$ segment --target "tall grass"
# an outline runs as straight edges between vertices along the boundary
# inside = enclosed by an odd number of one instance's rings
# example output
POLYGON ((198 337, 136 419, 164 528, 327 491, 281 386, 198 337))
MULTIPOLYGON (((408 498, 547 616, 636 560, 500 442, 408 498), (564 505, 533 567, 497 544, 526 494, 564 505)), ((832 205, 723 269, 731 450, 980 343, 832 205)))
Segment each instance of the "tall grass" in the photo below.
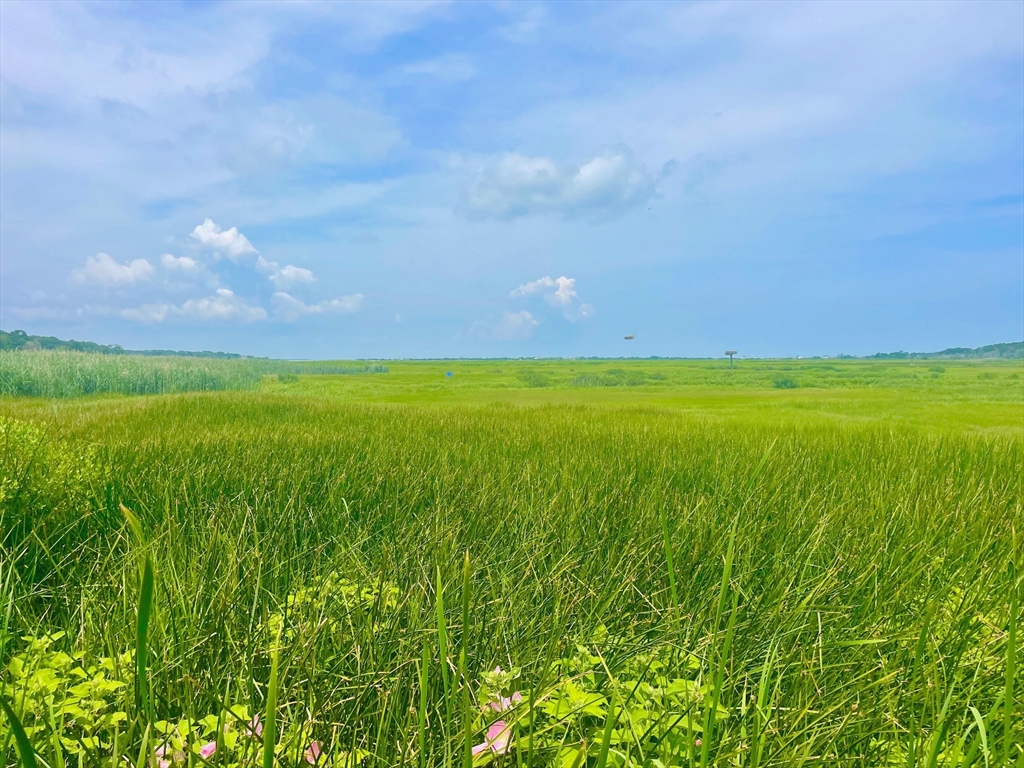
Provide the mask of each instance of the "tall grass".
POLYGON ((46 351, 28 352, 0 352, 0 395, 60 398, 102 393, 133 394, 158 394, 176 392, 255 388, 260 382, 263 370, 260 361, 173 357, 116 356, 64 351, 46 351))
MULTIPOLYGON (((131 509, 156 564, 147 671, 153 718, 125 697, 118 749, 122 755, 148 754, 161 722, 234 711, 264 712, 264 741, 274 726, 286 748, 241 759, 243 764, 306 765, 313 740, 340 766, 455 765, 466 760, 466 745, 487 744, 486 692, 522 693, 508 750, 487 747, 469 762, 535 765, 898 766, 1006 765, 1020 758, 1024 741, 1015 621, 1019 602, 1022 440, 1014 437, 931 436, 908 428, 773 427, 751 419, 741 427, 653 409, 359 406, 281 395, 242 392, 153 399, 127 410, 110 400, 65 423, 58 408, 49 430, 14 424, 0 442, 2 562, 9 564, 11 629, 4 662, 31 646, 22 637, 64 631, 53 647, 114 660, 137 643, 139 554, 119 504, 131 509)), ((27 718, 36 750, 52 766, 57 754, 46 725, 27 718)), ((22 679, 7 675, 5 692, 16 703, 22 679)), ((110 746, 87 753, 101 765, 110 746)))
POLYGON ((0 351, 0 396, 62 398, 104 393, 143 395, 192 391, 249 390, 258 387, 264 375, 328 374, 333 375, 387 373, 388 367, 382 365, 327 362, 296 362, 255 358, 227 359, 169 356, 107 355, 68 351, 0 351))

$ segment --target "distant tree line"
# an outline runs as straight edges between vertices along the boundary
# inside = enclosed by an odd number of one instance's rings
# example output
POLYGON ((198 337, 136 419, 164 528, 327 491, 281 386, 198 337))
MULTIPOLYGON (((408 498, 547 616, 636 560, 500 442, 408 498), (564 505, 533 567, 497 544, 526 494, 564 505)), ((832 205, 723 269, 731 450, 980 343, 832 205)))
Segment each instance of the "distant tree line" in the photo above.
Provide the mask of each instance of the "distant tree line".
POLYGON ((1002 358, 1015 359, 1024 358, 1024 341, 1017 342, 993 344, 975 348, 953 347, 938 352, 926 353, 910 353, 902 351, 887 353, 877 353, 871 357, 879 359, 963 359, 1002 358))
POLYGON ((50 336, 31 335, 21 330, 7 332, 0 330, 0 351, 67 350, 112 355, 174 356, 204 358, 235 359, 245 357, 235 353, 204 351, 142 350, 128 350, 118 345, 105 345, 87 341, 63 340, 50 336))

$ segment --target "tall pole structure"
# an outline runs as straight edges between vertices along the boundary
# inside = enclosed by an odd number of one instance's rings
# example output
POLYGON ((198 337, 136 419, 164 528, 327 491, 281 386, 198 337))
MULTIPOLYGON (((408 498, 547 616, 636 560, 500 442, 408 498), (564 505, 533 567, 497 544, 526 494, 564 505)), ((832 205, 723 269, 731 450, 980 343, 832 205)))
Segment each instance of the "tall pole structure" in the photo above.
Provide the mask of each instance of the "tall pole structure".
POLYGON ((728 350, 724 352, 730 358, 730 370, 734 369, 733 368, 733 356, 738 352, 734 350, 728 350))

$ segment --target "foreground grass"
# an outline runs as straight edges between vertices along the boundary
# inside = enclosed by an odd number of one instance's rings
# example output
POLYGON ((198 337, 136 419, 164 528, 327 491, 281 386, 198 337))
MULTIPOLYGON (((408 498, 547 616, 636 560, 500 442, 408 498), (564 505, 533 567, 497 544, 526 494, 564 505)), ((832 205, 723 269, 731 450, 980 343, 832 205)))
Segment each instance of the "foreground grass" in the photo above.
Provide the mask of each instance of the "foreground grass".
MULTIPOLYGON (((5 678, 5 691, 46 765, 110 765, 180 758, 192 765, 310 765, 444 765, 496 763, 546 765, 999 765, 1019 760, 1024 742, 1014 599, 1019 606, 1022 440, 1016 431, 983 435, 892 426, 720 419, 652 407, 356 404, 326 396, 316 378, 311 395, 276 381, 265 391, 68 402, 8 401, 1 453, 5 664, 23 665, 5 678), (146 643, 139 657, 140 574, 148 561, 155 578, 146 643), (255 714, 277 726, 277 755, 263 753, 268 737, 247 731, 255 714)), ((13 761, 13 737, 5 721, 0 743, 13 761)), ((349 376, 338 387, 366 386, 349 376)))

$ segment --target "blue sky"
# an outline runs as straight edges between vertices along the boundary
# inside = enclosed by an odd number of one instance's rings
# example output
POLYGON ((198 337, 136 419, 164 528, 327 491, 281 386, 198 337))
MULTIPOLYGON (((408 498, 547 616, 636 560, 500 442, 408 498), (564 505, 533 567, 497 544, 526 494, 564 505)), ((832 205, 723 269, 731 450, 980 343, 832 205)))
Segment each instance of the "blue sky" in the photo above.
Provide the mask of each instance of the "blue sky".
POLYGON ((813 355, 972 346, 1024 338, 1024 4, 1019 2, 639 3, 26 3, 0 3, 0 327, 142 348, 213 349, 302 358, 560 355, 708 356, 729 348, 749 356, 813 355))

